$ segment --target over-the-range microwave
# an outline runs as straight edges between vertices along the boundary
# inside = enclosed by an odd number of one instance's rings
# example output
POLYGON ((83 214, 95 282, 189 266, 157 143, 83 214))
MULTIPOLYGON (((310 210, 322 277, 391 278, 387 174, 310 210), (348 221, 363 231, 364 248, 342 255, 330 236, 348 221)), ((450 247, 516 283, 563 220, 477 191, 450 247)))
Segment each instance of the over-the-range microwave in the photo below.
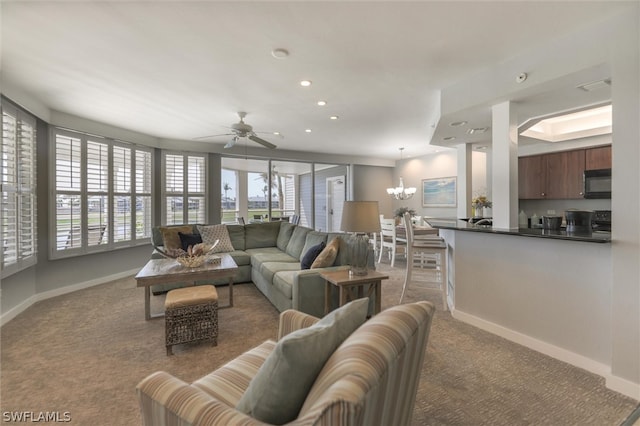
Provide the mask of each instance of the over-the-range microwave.
POLYGON ((585 170, 584 173, 584 198, 589 199, 611 199, 611 168, 607 169, 585 170))

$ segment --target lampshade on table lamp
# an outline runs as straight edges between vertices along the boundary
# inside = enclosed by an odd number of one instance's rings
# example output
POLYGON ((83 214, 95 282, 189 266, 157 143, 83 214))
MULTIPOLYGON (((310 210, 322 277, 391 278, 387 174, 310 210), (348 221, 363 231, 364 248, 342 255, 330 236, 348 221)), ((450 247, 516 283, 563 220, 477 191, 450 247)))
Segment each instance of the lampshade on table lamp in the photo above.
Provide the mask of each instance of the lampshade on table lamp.
POLYGON ((343 207, 341 226, 341 231, 350 232, 355 234, 350 245, 351 268, 353 275, 367 275, 368 256, 370 251, 369 236, 366 234, 380 231, 380 222, 378 205, 378 201, 346 201, 343 207))

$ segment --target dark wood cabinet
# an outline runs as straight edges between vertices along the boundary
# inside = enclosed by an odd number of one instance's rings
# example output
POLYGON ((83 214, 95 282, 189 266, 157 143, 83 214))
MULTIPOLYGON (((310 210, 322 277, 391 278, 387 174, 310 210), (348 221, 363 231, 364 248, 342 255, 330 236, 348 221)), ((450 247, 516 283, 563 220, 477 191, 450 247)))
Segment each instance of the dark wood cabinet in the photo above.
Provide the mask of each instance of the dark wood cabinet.
POLYGON ((585 168, 585 150, 576 150, 554 153, 545 155, 546 159, 547 179, 546 199, 576 199, 583 198, 583 175, 585 168))
POLYGON ((612 151, 611 146, 604 146, 602 147, 590 148, 586 149, 585 166, 585 170, 607 169, 612 167, 612 151))
POLYGON ((519 198, 524 199, 544 199, 546 194, 546 173, 544 172, 543 161, 543 155, 534 155, 536 156, 520 157, 518 160, 519 194, 519 198))
POLYGON ((583 198, 583 173, 585 169, 585 150, 574 150, 519 158, 519 199, 576 199, 583 198))

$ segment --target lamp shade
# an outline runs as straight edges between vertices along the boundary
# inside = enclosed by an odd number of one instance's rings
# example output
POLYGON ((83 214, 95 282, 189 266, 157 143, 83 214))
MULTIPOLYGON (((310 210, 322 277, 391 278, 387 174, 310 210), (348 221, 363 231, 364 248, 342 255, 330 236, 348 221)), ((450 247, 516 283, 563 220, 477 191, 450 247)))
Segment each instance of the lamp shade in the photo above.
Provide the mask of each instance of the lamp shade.
POLYGON ((378 201, 345 201, 342 213, 341 230, 347 232, 361 233, 380 232, 380 222, 378 205, 378 201))

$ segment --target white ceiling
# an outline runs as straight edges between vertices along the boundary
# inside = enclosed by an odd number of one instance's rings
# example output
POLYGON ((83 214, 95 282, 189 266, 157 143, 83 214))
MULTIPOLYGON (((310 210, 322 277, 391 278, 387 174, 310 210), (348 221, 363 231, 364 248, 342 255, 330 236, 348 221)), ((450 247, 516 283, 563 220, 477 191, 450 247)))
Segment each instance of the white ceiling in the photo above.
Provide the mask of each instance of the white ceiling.
MULTIPOLYGON (((236 111, 248 111, 245 121, 257 131, 281 131, 283 138, 259 135, 282 149, 399 159, 399 147, 405 147, 404 158, 431 152, 437 147, 428 145, 438 117, 438 91, 529 48, 540 46, 561 35, 590 25, 625 7, 625 3, 608 1, 502 2, 427 1, 423 2, 375 1, 330 2, 104 1, 49 2, 2 1, 2 79, 55 111, 60 111, 164 139, 190 140, 206 135, 227 133, 226 127, 238 121, 236 111), (270 54, 275 47, 289 50, 289 58, 277 59, 270 54), (302 88, 298 81, 311 79, 312 87, 302 88), (317 100, 327 100, 327 107, 316 106, 317 100), (329 115, 339 115, 339 120, 329 120, 329 115)), ((229 139, 223 137, 201 142, 223 144, 229 139)), ((537 96, 542 103, 553 104, 545 94, 537 96)))

